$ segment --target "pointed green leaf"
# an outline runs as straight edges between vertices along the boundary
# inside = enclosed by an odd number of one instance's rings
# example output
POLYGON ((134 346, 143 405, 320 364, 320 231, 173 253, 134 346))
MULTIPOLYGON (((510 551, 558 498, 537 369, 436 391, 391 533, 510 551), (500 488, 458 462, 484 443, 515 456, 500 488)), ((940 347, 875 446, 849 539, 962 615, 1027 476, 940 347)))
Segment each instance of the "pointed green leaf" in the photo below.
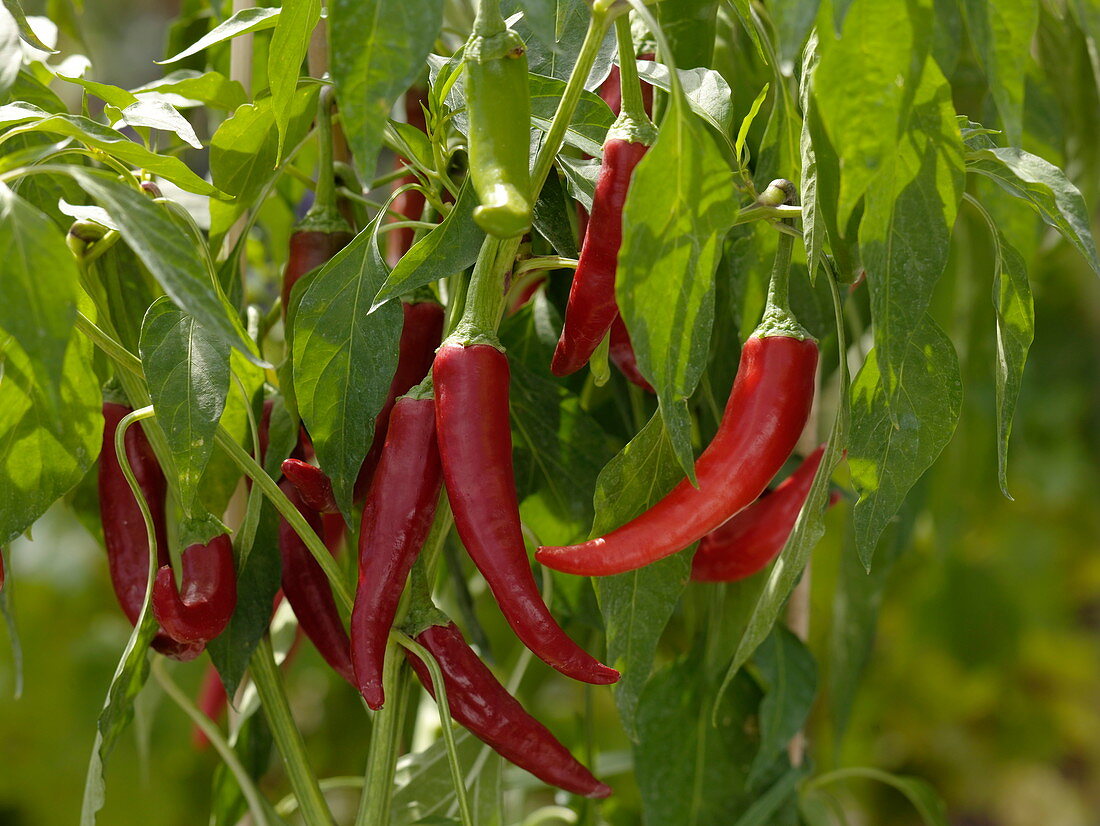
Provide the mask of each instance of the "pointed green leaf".
POLYGON ((274 114, 278 135, 278 157, 282 158, 285 151, 288 126, 293 116, 293 104, 303 60, 307 53, 311 36, 320 18, 321 8, 320 0, 283 0, 281 13, 278 17, 269 48, 268 61, 268 75, 274 114))
POLYGON ((200 52, 211 46, 244 34, 272 28, 277 24, 280 13, 280 8, 245 8, 220 24, 187 48, 168 58, 157 62, 161 64, 173 63, 200 52))

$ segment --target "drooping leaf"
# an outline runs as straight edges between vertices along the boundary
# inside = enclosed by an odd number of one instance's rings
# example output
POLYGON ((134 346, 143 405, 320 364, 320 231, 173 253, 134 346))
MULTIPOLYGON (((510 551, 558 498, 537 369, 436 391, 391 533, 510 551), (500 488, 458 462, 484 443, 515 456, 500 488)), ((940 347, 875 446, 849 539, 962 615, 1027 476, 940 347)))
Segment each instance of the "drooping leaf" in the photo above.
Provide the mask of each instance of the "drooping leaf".
POLYGON ((56 50, 46 44, 34 33, 18 0, 3 0, 3 5, 18 25, 20 36, 30 45, 37 49, 50 53, 56 53, 56 50))
POLYGON ((157 62, 163 64, 177 62, 214 45, 244 34, 272 28, 277 24, 280 13, 280 8, 244 8, 217 26, 190 46, 170 57, 157 62))
POLYGON ((953 434, 961 411, 962 389, 957 355, 951 341, 928 315, 910 338, 896 374, 896 390, 891 395, 885 387, 876 349, 870 353, 851 388, 852 426, 848 460, 853 484, 860 495, 854 511, 855 535, 861 561, 869 568, 873 551, 886 524, 897 511, 909 489, 936 459, 953 434))
MULTIPOLYGON (((636 711, 640 696, 650 676, 658 641, 687 582, 691 555, 689 551, 673 555, 653 564, 628 573, 599 578, 596 582, 596 591, 606 627, 608 662, 623 674, 613 690, 624 729, 631 738, 638 738, 636 711)), ((627 446, 605 466, 598 477, 594 499, 595 513, 592 535, 599 536, 637 516, 670 490, 682 477, 661 418, 655 415, 627 446)))
POLYGON ((143 370, 155 411, 171 452, 179 482, 181 505, 187 514, 191 515, 203 475, 215 445, 215 433, 224 408, 230 379, 230 348, 222 341, 211 336, 192 318, 183 313, 165 296, 151 306, 146 314, 142 330, 140 348, 143 370))
MULTIPOLYGON (((705 68, 684 69, 678 68, 677 73, 687 101, 693 111, 725 137, 732 131, 733 118, 731 91, 729 85, 716 70, 705 68)), ((644 81, 666 92, 670 92, 670 71, 666 65, 650 60, 638 60, 637 65, 638 76, 644 81)))
POLYGON ((134 95, 140 98, 153 93, 164 96, 172 103, 179 108, 199 102, 208 106, 233 112, 240 106, 247 102, 247 95, 243 87, 238 81, 229 79, 219 72, 211 71, 203 73, 193 70, 181 69, 131 90, 134 95))
POLYGON ((443 0, 334 0, 329 6, 332 64, 331 69, 341 107, 342 121, 359 175, 365 180, 372 179, 384 128, 394 102, 415 80, 441 29, 443 0))
POLYGON ((286 138, 290 122, 294 116, 294 99, 302 63, 306 55, 312 33, 320 18, 321 8, 320 0, 284 0, 271 40, 268 57, 268 76, 275 122, 278 134, 278 156, 280 160, 285 152, 286 138))
POLYGON ((177 135, 184 142, 197 149, 202 149, 202 144, 192 126, 174 107, 164 100, 152 99, 139 99, 138 101, 121 110, 121 118, 129 127, 147 127, 170 132, 177 135))
POLYGON ((722 238, 737 216, 737 204, 732 172, 712 134, 688 110, 680 95, 673 95, 657 141, 635 169, 623 214, 623 235, 615 287, 619 307, 631 335, 640 369, 657 390, 662 414, 678 461, 686 474, 695 478, 687 402, 702 374, 714 313, 714 275, 720 255, 722 238))
POLYGON ((321 466, 331 478, 337 503, 350 515, 353 485, 374 433, 374 421, 386 397, 397 362, 397 352, 403 315, 398 303, 388 303, 369 313, 371 302, 386 276, 386 268, 376 248, 377 219, 320 270, 302 297, 294 322, 293 357, 295 391, 299 410, 311 436, 321 466))

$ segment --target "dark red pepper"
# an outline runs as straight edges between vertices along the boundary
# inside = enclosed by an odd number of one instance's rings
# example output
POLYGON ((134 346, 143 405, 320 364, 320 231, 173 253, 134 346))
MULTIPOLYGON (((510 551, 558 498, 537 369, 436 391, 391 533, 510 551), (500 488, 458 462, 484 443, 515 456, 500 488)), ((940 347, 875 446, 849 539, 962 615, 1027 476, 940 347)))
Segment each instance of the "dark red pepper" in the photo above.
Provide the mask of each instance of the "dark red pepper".
MULTIPOLYGON (((337 607, 326 575, 306 545, 286 520, 280 517, 279 532, 279 546, 282 563, 282 587, 303 631, 329 665, 350 683, 355 685, 350 656, 350 642, 337 607)), ((319 514, 306 506, 296 488, 291 482, 283 479, 278 486, 301 513, 313 530, 320 536, 323 532, 322 521, 319 514)))
POLYGON ((649 393, 655 393, 654 389, 638 368, 636 358, 627 328, 621 317, 617 315, 610 331, 609 354, 610 359, 625 377, 631 382, 649 393))
POLYGON ((545 606, 533 577, 522 534, 514 476, 508 402, 509 370, 506 356, 493 345, 446 343, 440 348, 433 365, 436 406, 436 426, 445 483, 459 536, 490 588, 510 626, 523 643, 547 664, 575 679, 596 684, 609 684, 618 680, 618 672, 598 662, 565 634, 545 606))
POLYGON ((610 136, 604 144, 604 154, 593 200, 593 205, 569 296, 563 330, 551 361, 551 371, 558 376, 568 375, 582 368, 607 333, 618 314, 615 292, 615 279, 618 254, 622 236, 622 211, 633 171, 648 149, 647 143, 610 136))
POLYGON ((288 260, 283 276, 281 295, 284 319, 289 306, 292 288, 302 276, 326 263, 349 243, 354 236, 349 228, 323 229, 310 229, 306 222, 309 217, 308 213, 299 226, 290 235, 288 260))
MULTIPOLYGON (((139 506, 122 471, 115 452, 115 434, 121 420, 132 411, 128 406, 105 401, 103 405, 104 427, 98 474, 99 506, 112 584, 121 608, 132 624, 136 624, 144 601, 149 570, 149 548, 147 531, 139 506)), ((165 510, 167 482, 139 422, 128 427, 124 441, 127 458, 153 518, 159 566, 169 564, 165 510)), ((189 660, 198 656, 204 648, 204 644, 176 641, 160 629, 151 644, 156 651, 179 660, 189 660)))
POLYGON ((650 509, 607 535, 572 546, 539 548, 535 557, 546 566, 568 573, 595 576, 623 573, 641 567, 690 546, 756 499, 793 450, 811 409, 818 352, 815 341, 784 335, 753 335, 743 346, 738 372, 716 436, 695 463, 697 488, 686 478, 650 509))
MULTIPOLYGON (((426 200, 424 193, 419 189, 405 189, 394 198, 391 204, 391 210, 401 216, 403 220, 417 221, 421 220, 426 200)), ((393 267, 411 247, 414 240, 415 230, 408 226, 386 232, 386 256, 389 266, 393 267)), ((426 131, 426 124, 423 107, 427 102, 426 91, 423 87, 415 86, 406 91, 404 98, 406 114, 406 123, 422 131, 426 131)), ((414 173, 408 173, 395 181, 395 188, 418 183, 419 179, 414 173)), ((395 160, 396 169, 408 165, 408 160, 399 156, 395 160)))
POLYGON ((369 707, 377 710, 383 703, 382 674, 388 635, 393 623, 405 582, 431 528, 442 483, 442 475, 435 431, 435 407, 432 398, 414 398, 406 395, 397 401, 391 413, 386 443, 363 509, 359 543, 359 578, 351 624, 352 659, 359 688, 369 707))
POLYGON ((390 413, 396 400, 421 382, 430 370, 436 349, 441 341, 445 315, 443 307, 436 301, 403 302, 404 319, 400 341, 398 362, 390 387, 387 399, 376 418, 375 430, 371 445, 357 478, 355 486, 355 498, 358 502, 365 496, 385 442, 390 413))
POLYGON ((281 465, 282 473, 297 489, 305 505, 318 513, 336 513, 339 509, 334 497, 331 481, 324 472, 314 465, 298 459, 288 458, 281 465))
POLYGON ((236 575, 231 541, 227 533, 214 537, 208 544, 194 544, 185 549, 181 557, 183 592, 177 587, 171 566, 166 564, 159 567, 154 584, 152 602, 154 613, 164 629, 170 636, 181 642, 204 643, 216 638, 229 623, 237 602, 236 575))
MULTIPOLYGON (((611 788, 598 781, 544 726, 531 716, 495 677, 467 644, 458 628, 452 622, 445 625, 431 625, 416 636, 417 641, 429 651, 439 664, 447 694, 448 705, 452 717, 506 759, 549 784, 586 797, 605 798, 611 794, 611 788)), ((434 698, 435 694, 429 670, 420 659, 406 649, 407 658, 421 682, 434 698)))
MULTIPOLYGON (((822 445, 808 456, 792 474, 773 490, 767 491, 752 504, 703 537, 693 558, 691 579, 703 582, 732 582, 746 578, 764 569, 783 548, 806 499, 824 452, 822 445)), ((831 496, 830 505, 838 499, 835 493, 831 496)))

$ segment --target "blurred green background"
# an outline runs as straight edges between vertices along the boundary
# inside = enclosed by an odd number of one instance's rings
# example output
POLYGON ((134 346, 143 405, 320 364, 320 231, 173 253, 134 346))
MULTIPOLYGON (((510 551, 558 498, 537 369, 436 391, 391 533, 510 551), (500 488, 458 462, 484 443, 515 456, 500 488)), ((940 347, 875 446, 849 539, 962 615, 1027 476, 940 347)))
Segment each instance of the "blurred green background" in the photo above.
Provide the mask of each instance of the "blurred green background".
MULTIPOLYGON (((1030 273, 1036 302, 1036 338, 1027 367, 1013 434, 1009 473, 1011 503, 997 490, 995 449, 993 313, 989 240, 976 216, 962 208, 950 266, 937 291, 935 313, 951 335, 960 356, 967 395, 962 420, 949 448, 909 497, 915 518, 892 566, 880 549, 875 576, 885 579, 877 636, 842 740, 835 738, 837 711, 823 694, 810 725, 811 750, 820 769, 864 764, 925 778, 945 797, 953 826, 1094 826, 1100 822, 1100 422, 1100 283, 1073 252, 1038 235, 1030 273)), ((102 549, 64 506, 57 506, 35 527, 33 540, 18 540, 7 555, 10 591, 23 651, 24 694, 16 700, 12 647, 0 632, 0 826, 48 826, 75 822, 98 710, 129 628, 113 600, 102 549)), ((205 818, 217 756, 191 748, 188 720, 151 683, 142 696, 135 724, 110 759, 104 824, 194 824, 205 818)), ((323 776, 359 774, 366 759, 367 720, 353 691, 330 675, 307 644, 287 677, 292 700, 316 767, 323 776)), ((131 87, 159 76, 167 23, 179 8, 174 1, 88 0, 81 24, 97 80, 131 87)), ((1029 109, 1036 124, 1025 137, 1025 147, 1063 165, 1074 133, 1096 142, 1080 122, 1095 124, 1100 110, 1093 91, 1082 95, 1075 115, 1037 78, 1029 89, 1029 109), (1066 130, 1065 144, 1049 137, 1066 130)), ((842 613, 831 599, 839 565, 855 553, 844 529, 847 504, 841 504, 830 517, 828 534, 814 555, 812 649, 822 660, 842 613)), ((530 667, 522 696, 534 714, 565 736, 574 735, 583 690, 552 679, 537 665, 530 667)), ((854 825, 916 823, 908 804, 887 786, 856 781, 835 789, 854 825)), ((1071 174, 1095 209, 1099 184, 1095 150, 1076 145, 1071 174)), ((607 725, 598 737, 607 749, 625 749, 606 690, 595 697, 607 725)), ((196 692, 206 659, 169 669, 190 694, 196 692)), ((1064 68, 1069 76, 1088 71, 1081 43, 1074 43, 1064 68)), ((277 798, 287 787, 277 765, 265 778, 265 791, 277 798)), ((505 634, 497 615, 484 612, 491 637, 505 634)), ((981 112, 961 88, 958 110, 981 112)), ((631 783, 619 777, 616 787, 629 800, 631 783)), ((42 13, 45 3, 26 3, 28 13, 42 13)))

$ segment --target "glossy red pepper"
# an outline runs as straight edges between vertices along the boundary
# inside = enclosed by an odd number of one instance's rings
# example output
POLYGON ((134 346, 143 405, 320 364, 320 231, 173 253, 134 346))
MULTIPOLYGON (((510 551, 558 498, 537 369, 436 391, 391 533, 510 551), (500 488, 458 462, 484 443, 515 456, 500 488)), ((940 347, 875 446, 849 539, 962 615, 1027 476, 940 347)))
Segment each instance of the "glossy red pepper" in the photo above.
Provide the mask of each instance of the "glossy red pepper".
POLYGON ((177 587, 171 566, 166 564, 159 567, 154 584, 152 602, 154 613, 166 632, 179 642, 204 643, 217 637, 229 623, 237 602, 236 577, 231 541, 227 533, 214 537, 208 544, 194 544, 185 549, 181 557, 183 592, 177 587))
POLYGON ((617 315, 610 331, 609 354, 610 359, 624 376, 631 382, 649 393, 655 393, 654 389, 638 368, 636 358, 627 328, 621 317, 617 315))
MULTIPOLYGON (((106 401, 103 405, 104 429, 98 472, 99 505, 112 585, 121 608, 132 624, 136 624, 144 601, 149 570, 149 548, 147 531, 139 506, 127 482, 115 452, 115 434, 121 420, 133 410, 127 406, 106 401)), ((128 427, 124 441, 127 458, 153 518, 159 566, 169 563, 165 510, 167 482, 139 422, 128 427)), ((153 649, 174 659, 189 660, 198 656, 204 648, 204 644, 176 641, 160 629, 152 642, 153 649)))
POLYGON ((604 154, 593 200, 593 205, 569 296, 563 329, 551 363, 551 371, 558 376, 568 375, 583 367, 609 330, 618 314, 615 292, 615 279, 618 254, 622 236, 622 211, 633 171, 648 149, 646 143, 610 137, 604 144, 604 154))
POLYGON ((432 398, 414 398, 406 396, 397 401, 391 414, 386 443, 363 509, 359 543, 359 578, 351 624, 352 660, 359 688, 370 709, 379 709, 383 703, 382 674, 388 635, 393 623, 406 579, 431 529, 442 483, 442 475, 435 430, 435 407, 432 398))
MULTIPOLYGON (((329 665, 350 683, 355 685, 350 656, 350 642, 334 599, 330 584, 323 570, 305 544, 286 520, 280 517, 279 532, 279 546, 282 563, 282 587, 303 631, 329 665)), ((284 479, 278 486, 301 513, 314 531, 321 536, 323 532, 321 516, 305 505, 295 485, 284 479)))
POLYGON ((597 685, 616 682, 619 673, 597 661, 568 637, 550 614, 536 586, 523 540, 513 469, 508 399, 509 370, 506 356, 493 345, 444 343, 434 360, 433 373, 436 401, 436 425, 444 479, 459 536, 494 595, 507 621, 520 640, 543 661, 570 677, 597 685))
POLYGON ((297 489, 305 505, 318 513, 335 513, 339 510, 334 497, 331 481, 324 472, 314 465, 298 459, 288 458, 281 465, 282 473, 297 489))
MULTIPOLYGON (((531 716, 495 677, 471 649, 454 623, 431 625, 415 637, 436 659, 442 672, 451 716, 506 759, 549 784, 586 797, 605 798, 611 794, 611 788, 598 781, 544 726, 531 716)), ((424 687, 435 697, 430 672, 422 661, 406 649, 407 658, 424 687)))
MULTIPOLYGON (((391 204, 391 210, 401 216, 404 220, 417 221, 421 220, 426 200, 423 192, 419 189, 405 189, 394 198, 391 204)), ((410 227, 396 229, 386 232, 386 258, 390 267, 395 266, 400 259, 413 245, 415 230, 410 227)), ((404 98, 406 114, 406 123, 422 131, 426 131, 426 124, 423 107, 427 104, 426 91, 423 87, 415 86, 406 91, 404 98)), ((418 183, 419 179, 415 174, 409 173, 395 181, 395 188, 418 183)), ((408 160, 399 156, 395 158, 396 168, 400 169, 408 164, 408 160)))
POLYGON ((398 362, 390 387, 387 399, 376 418, 375 430, 371 445, 359 473, 355 487, 355 498, 358 502, 365 496, 385 443, 390 414, 396 400, 421 382, 431 368, 436 349, 441 342, 445 313, 443 307, 434 301, 403 302, 404 319, 400 341, 398 362))
MULTIPOLYGON (((767 491, 753 503, 702 538, 692 561, 692 580, 706 582, 732 582, 746 578, 764 569, 783 548, 806 499, 824 452, 823 445, 809 455, 791 475, 773 490, 767 491)), ((831 496, 830 505, 838 499, 835 493, 831 496)))
POLYGON ((643 566, 690 546, 757 498, 793 450, 809 414, 813 397, 818 351, 815 341, 790 336, 753 334, 743 347, 737 376, 716 435, 695 463, 698 489, 686 478, 650 509, 607 535, 572 546, 539 548, 535 557, 546 566, 568 573, 595 576, 623 573, 643 566))

